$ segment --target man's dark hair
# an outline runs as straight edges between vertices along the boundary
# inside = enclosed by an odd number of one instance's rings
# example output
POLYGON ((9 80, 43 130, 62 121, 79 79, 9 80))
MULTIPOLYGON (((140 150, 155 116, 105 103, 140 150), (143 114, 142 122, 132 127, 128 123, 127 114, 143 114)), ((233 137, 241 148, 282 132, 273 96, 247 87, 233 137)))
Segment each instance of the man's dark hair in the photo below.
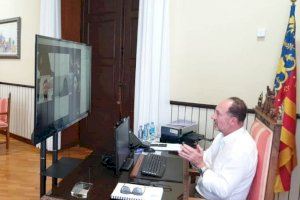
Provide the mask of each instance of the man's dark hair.
POLYGON ((228 113, 232 116, 237 118, 239 122, 244 122, 244 121, 246 117, 247 111, 247 107, 244 101, 237 97, 230 97, 229 99, 233 101, 232 105, 231 106, 228 110, 228 113))

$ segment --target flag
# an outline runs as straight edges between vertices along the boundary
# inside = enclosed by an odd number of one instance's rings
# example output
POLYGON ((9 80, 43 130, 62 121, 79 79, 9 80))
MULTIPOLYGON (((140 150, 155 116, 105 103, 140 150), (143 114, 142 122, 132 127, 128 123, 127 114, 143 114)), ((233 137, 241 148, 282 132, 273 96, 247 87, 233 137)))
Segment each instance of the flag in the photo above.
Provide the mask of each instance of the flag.
POLYGON ((282 192, 290 190, 291 179, 291 175, 293 168, 297 165, 296 156, 295 134, 296 132, 296 64, 295 37, 295 31, 296 26, 295 21, 295 4, 293 3, 291 7, 290 15, 285 37, 282 48, 281 56, 279 62, 274 84, 275 96, 275 100, 274 102, 275 106, 278 110, 282 110, 282 127, 281 131, 280 140, 278 160, 278 169, 275 181, 274 190, 276 192, 282 192))

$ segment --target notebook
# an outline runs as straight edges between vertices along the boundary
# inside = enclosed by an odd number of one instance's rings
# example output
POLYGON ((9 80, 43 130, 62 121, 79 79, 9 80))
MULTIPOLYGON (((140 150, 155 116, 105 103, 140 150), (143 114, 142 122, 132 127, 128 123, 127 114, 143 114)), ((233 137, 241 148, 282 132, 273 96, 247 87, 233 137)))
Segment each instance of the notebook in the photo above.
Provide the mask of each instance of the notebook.
POLYGON ((161 200, 162 198, 163 192, 163 188, 159 187, 146 186, 142 185, 133 184, 125 183, 118 183, 111 195, 111 199, 128 200, 161 200), (124 185, 130 189, 130 192, 133 192, 134 188, 139 188, 140 191, 142 191, 142 195, 136 195, 131 193, 127 194, 121 193, 121 190, 124 185))

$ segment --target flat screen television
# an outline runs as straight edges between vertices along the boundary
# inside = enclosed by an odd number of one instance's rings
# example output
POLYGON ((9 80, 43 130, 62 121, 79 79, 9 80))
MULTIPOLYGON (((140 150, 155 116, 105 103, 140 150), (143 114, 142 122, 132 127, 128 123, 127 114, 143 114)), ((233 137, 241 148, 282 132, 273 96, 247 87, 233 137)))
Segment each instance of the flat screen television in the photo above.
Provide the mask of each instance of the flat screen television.
POLYGON ((123 168, 125 163, 127 162, 130 155, 130 147, 129 149, 130 143, 129 137, 130 127, 130 121, 129 117, 125 117, 127 118, 122 119, 115 129, 115 174, 118 175, 120 174, 120 170, 123 168))
POLYGON ((32 142, 35 144, 42 142, 55 133, 60 131, 70 126, 87 116, 90 110, 91 92, 91 47, 85 44, 36 35, 35 58, 35 85, 34 108, 34 130, 32 136, 32 142))

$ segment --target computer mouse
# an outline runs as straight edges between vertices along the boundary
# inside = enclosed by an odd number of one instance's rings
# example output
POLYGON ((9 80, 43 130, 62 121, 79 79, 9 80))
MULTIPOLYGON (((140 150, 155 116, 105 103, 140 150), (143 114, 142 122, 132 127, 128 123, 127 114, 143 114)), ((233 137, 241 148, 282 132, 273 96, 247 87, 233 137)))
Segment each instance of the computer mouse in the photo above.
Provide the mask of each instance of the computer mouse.
POLYGON ((144 152, 151 153, 155 152, 156 151, 152 148, 146 148, 145 147, 144 152))

